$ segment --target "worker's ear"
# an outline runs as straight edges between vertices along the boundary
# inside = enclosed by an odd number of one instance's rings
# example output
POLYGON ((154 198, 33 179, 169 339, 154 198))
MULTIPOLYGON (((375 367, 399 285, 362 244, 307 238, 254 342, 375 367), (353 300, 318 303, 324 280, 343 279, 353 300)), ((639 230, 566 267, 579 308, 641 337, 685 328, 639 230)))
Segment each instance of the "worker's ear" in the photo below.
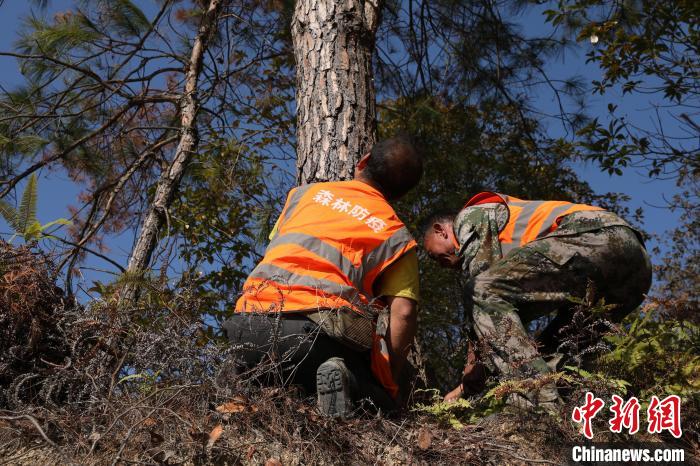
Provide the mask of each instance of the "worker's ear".
POLYGON ((368 163, 371 153, 369 152, 364 155, 363 155, 359 161, 356 166, 356 173, 364 170, 366 167, 368 163))
POLYGON ((433 231, 440 237, 444 239, 447 239, 449 235, 448 234, 447 228, 445 224, 439 223, 438 224, 437 222, 433 224, 433 231))

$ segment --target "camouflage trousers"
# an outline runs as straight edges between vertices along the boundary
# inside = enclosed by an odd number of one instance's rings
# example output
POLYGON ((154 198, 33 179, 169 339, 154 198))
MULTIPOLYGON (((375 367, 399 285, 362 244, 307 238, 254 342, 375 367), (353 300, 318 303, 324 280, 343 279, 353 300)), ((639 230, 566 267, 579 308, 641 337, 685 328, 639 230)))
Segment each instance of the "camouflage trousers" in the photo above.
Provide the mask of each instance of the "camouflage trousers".
POLYGON ((486 365, 497 374, 508 377, 515 375, 527 376, 551 371, 540 355, 525 327, 532 320, 558 311, 555 319, 566 320, 573 305, 569 298, 585 296, 589 280, 596 291, 596 299, 605 298, 606 303, 620 305, 613 312, 612 320, 620 320, 640 304, 651 283, 651 265, 645 249, 633 230, 624 226, 611 226, 588 232, 563 236, 550 236, 534 241, 512 251, 485 271, 471 279, 465 286, 465 304, 472 317, 474 330, 480 341, 488 347, 486 365))

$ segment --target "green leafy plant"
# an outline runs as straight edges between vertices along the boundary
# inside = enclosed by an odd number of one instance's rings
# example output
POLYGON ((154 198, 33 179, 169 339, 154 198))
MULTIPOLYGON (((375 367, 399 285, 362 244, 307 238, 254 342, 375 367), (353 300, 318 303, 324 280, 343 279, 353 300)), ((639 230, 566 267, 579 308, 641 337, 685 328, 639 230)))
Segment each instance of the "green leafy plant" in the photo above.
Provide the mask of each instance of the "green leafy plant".
POLYGON ((631 384, 628 380, 613 378, 606 374, 599 372, 590 372, 574 366, 567 365, 563 367, 569 372, 574 374, 579 377, 575 378, 567 375, 562 379, 572 384, 587 387, 595 386, 598 387, 603 386, 617 394, 626 395, 631 384))
POLYGON ((614 346, 612 351, 601 357, 600 361, 610 374, 632 381, 645 382, 643 387, 637 387, 645 394, 656 395, 667 394, 688 395, 697 394, 700 390, 700 326, 688 321, 663 318, 651 309, 646 312, 636 314, 632 316, 621 334, 609 335, 605 339, 614 346))
POLYGON ((432 403, 428 404, 424 404, 420 403, 416 405, 413 411, 429 415, 436 418, 440 422, 449 425, 454 428, 459 429, 465 426, 459 419, 464 418, 464 414, 473 408, 472 403, 468 400, 461 398, 455 401, 447 402, 442 400, 439 390, 433 389, 429 390, 420 390, 418 391, 429 392, 432 396, 432 403))
POLYGON ((72 222, 64 218, 57 219, 42 225, 36 217, 36 213, 38 200, 38 189, 36 175, 31 175, 23 193, 19 207, 15 208, 4 200, 0 199, 0 214, 14 231, 14 234, 10 240, 10 243, 17 236, 23 237, 24 241, 27 243, 43 238, 53 238, 53 235, 45 233, 46 230, 57 225, 68 225, 72 222))
POLYGON ((438 389, 417 390, 416 394, 422 392, 428 394, 429 403, 417 403, 411 410, 435 418, 438 422, 456 429, 461 429, 466 424, 473 424, 490 415, 502 411, 505 406, 505 397, 507 393, 518 391, 519 381, 508 380, 495 385, 491 390, 480 396, 471 397, 467 399, 462 398, 452 401, 444 401, 438 389))
POLYGON ((161 372, 160 370, 154 372, 148 371, 140 373, 135 373, 122 377, 117 383, 117 385, 129 382, 131 383, 135 383, 138 391, 145 394, 151 393, 156 388, 161 372))

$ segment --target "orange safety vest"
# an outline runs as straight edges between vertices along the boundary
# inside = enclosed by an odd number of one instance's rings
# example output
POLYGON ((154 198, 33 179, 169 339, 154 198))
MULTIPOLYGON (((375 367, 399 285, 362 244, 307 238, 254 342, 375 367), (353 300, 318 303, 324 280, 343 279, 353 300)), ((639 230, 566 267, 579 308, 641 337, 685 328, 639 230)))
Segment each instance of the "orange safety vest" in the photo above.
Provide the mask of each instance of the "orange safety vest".
POLYGON ((499 233, 502 255, 504 256, 513 249, 524 245, 532 241, 545 236, 555 230, 559 225, 561 218, 574 212, 580 211, 603 210, 602 208, 583 204, 576 204, 564 201, 532 201, 519 199, 515 197, 492 192, 481 192, 470 199, 464 207, 490 203, 500 203, 506 205, 508 209, 508 220, 499 233))
MULTIPOLYGON (((291 189, 279 219, 277 233, 268 246, 262 260, 253 270, 244 284, 244 290, 236 305, 236 312, 311 312, 321 309, 346 307, 366 315, 367 306, 379 305, 374 294, 375 281, 383 271, 417 244, 403 223, 380 192, 362 181, 349 181, 317 183, 291 189)), ((386 344, 377 335, 372 353, 372 368, 379 381, 394 395, 397 390, 391 375, 386 344)))
POLYGON ((362 308, 373 304, 375 300, 373 288, 375 281, 386 268, 417 245, 405 226, 379 191, 364 182, 356 181, 344 181, 312 184, 292 189, 280 216, 277 233, 268 246, 262 260, 251 273, 244 285, 244 291, 236 305, 236 312, 255 311, 259 312, 274 311, 291 312, 314 311, 320 308, 348 307, 364 314, 362 308))

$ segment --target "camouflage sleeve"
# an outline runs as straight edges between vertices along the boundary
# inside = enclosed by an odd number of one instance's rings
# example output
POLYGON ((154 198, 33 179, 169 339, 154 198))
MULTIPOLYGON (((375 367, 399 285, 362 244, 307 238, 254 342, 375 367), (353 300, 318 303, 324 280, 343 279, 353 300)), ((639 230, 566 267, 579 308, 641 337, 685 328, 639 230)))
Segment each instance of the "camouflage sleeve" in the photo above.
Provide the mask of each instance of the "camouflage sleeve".
POLYGON ((468 277, 473 277, 490 267, 492 263, 501 258, 500 243, 498 239, 500 211, 496 205, 466 207, 457 216, 454 224, 455 234, 460 245, 458 254, 462 261, 462 269, 468 277))

